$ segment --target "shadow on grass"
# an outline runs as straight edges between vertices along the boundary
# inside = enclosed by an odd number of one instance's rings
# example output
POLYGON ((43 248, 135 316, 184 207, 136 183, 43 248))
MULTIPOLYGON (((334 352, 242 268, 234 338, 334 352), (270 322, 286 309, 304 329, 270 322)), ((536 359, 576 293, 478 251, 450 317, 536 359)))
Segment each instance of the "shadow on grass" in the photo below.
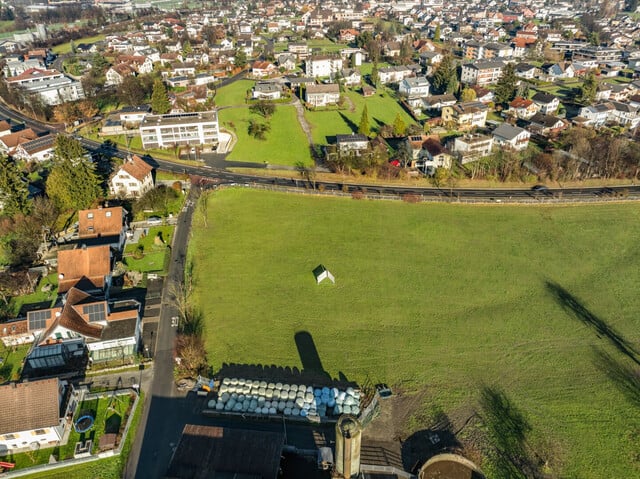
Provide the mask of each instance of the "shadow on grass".
POLYGON ((345 123, 354 133, 358 131, 358 126, 354 122, 341 112, 339 112, 340 117, 342 118, 345 123))
POLYGON ((593 361, 596 367, 601 371, 613 382, 615 386, 627 399, 631 403, 637 407, 640 407, 640 370, 624 363, 616 359, 607 353, 600 349, 595 349, 593 361))
POLYGON ((561 306, 566 310, 571 313, 580 321, 594 330, 598 337, 607 339, 611 345, 623 354, 639 365, 638 354, 631 344, 617 332, 605 321, 587 309, 581 301, 555 282, 547 281, 546 284, 547 288, 561 306))
POLYGON ((527 437, 532 429, 527 419, 511 400, 504 391, 494 387, 484 386, 481 391, 480 401, 481 415, 496 453, 494 459, 496 478, 514 479, 519 478, 533 478, 542 477, 540 470, 541 466, 540 462, 530 450, 527 443, 527 437))

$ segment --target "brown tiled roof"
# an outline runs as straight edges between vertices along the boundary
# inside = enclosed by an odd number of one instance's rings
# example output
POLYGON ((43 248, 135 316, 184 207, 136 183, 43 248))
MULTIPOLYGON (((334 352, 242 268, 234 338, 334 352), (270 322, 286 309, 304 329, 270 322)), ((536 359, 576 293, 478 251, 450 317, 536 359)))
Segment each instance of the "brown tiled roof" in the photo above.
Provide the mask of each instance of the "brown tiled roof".
POLYGON ((133 177, 142 182, 148 174, 152 172, 153 168, 147 163, 138 156, 134 154, 130 161, 126 161, 121 168, 123 170, 133 177))
MULTIPOLYGON (((79 298, 85 299, 91 296, 85 294, 75 294, 75 287, 67 297, 67 300, 60 314, 42 334, 40 337, 40 344, 47 344, 55 329, 59 326, 68 329, 84 336, 100 340, 102 332, 102 326, 98 324, 92 324, 87 321, 80 312, 79 303, 71 302, 79 298)), ((106 302, 95 301, 87 304, 97 304, 104 303, 106 309, 106 302)))
POLYGON ((123 227, 123 211, 122 207, 113 207, 109 208, 103 208, 84 210, 79 211, 79 238, 93 238, 101 236, 111 236, 120 234, 123 227))
POLYGON ((57 70, 46 70, 38 68, 32 68, 25 70, 22 74, 12 77, 6 79, 6 82, 9 83, 19 82, 24 80, 36 78, 40 77, 44 78, 52 76, 61 75, 57 70))
POLYGON ((32 129, 28 128, 23 130, 0 137, 0 141, 5 144, 7 148, 11 148, 15 147, 20 144, 33 140, 37 138, 37 135, 32 129))
POLYGON ((0 425, 0 434, 6 434, 58 426, 59 420, 58 378, 48 379, 0 386, 0 425))
POLYGON ((10 130, 11 126, 9 124, 6 120, 1 120, 0 123, 0 131, 3 131, 10 130))
POLYGON ((59 281, 59 292, 63 293, 67 291, 80 281, 81 279, 86 278, 96 287, 100 288, 104 286, 104 278, 111 271, 110 256, 110 248, 107 244, 102 246, 86 247, 70 250, 62 250, 58 252, 58 273, 62 276, 59 281))

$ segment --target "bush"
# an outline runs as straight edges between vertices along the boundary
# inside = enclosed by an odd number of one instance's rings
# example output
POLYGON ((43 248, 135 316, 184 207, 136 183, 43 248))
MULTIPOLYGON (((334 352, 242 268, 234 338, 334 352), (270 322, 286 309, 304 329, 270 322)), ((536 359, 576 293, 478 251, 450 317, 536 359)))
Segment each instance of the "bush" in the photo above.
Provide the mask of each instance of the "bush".
POLYGON ((168 213, 167 209, 170 202, 178 197, 178 193, 174 189, 161 185, 156 188, 152 189, 140 198, 134 203, 132 208, 134 215, 136 215, 146 210, 156 211, 160 213, 165 217, 168 213))
POLYGON ((422 200, 421 199, 420 195, 413 193, 407 193, 402 195, 402 200, 405 202, 414 204, 418 203, 422 200))
POLYGON ((180 181, 174 181, 172 184, 172 189, 178 193, 179 195, 182 191, 182 182, 180 181))
POLYGON ((136 248, 133 254, 134 259, 142 259, 144 256, 144 246, 141 244, 139 244, 136 248))

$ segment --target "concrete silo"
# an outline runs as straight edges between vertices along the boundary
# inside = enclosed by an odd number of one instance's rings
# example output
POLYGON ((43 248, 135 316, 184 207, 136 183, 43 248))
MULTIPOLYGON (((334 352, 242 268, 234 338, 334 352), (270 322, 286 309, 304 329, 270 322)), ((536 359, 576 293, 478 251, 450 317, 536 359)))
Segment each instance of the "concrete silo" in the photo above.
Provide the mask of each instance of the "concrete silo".
POLYGON ((336 473, 336 477, 350 479, 357 476, 360 470, 360 462, 362 427, 355 416, 347 415, 342 415, 339 419, 336 425, 336 456, 335 461, 336 473))

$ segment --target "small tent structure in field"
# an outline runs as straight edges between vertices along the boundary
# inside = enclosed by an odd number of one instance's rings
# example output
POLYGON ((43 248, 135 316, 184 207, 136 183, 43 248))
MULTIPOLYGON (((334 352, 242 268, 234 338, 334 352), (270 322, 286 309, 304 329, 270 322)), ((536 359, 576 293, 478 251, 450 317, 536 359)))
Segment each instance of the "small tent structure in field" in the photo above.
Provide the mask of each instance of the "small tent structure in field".
POLYGON ((312 271, 316 279, 317 284, 320 284, 324 280, 328 278, 331 282, 335 284, 335 278, 329 270, 328 271, 324 265, 320 264, 312 271))

